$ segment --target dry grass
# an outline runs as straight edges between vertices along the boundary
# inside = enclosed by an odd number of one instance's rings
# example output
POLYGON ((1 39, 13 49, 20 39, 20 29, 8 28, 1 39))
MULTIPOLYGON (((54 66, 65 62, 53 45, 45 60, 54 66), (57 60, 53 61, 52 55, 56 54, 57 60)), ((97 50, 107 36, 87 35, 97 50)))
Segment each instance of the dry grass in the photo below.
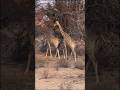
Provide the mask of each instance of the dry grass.
POLYGON ((44 70, 42 78, 43 77, 45 79, 49 78, 48 77, 48 70, 44 70))

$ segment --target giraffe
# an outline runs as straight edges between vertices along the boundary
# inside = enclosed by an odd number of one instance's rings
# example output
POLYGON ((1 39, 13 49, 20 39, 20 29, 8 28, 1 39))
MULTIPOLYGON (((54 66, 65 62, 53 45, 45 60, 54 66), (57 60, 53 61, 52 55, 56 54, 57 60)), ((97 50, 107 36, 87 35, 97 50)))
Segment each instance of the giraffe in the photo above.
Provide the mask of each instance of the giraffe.
POLYGON ((54 46, 56 50, 56 53, 55 58, 58 54, 58 58, 60 59, 60 56, 58 47, 60 43, 60 39, 54 35, 54 31, 52 30, 51 29, 51 25, 50 27, 51 23, 51 22, 48 16, 46 15, 45 14, 41 20, 40 22, 37 18, 36 16, 35 25, 38 27, 42 27, 44 30, 45 41, 48 45, 47 51, 46 54, 47 57, 48 53, 49 50, 50 56, 52 56, 51 47, 52 44, 54 46))
POLYGON ((58 47, 60 43, 60 39, 56 37, 50 32, 49 32, 47 33, 46 34, 46 41, 48 45, 48 49, 47 48, 46 57, 48 55, 48 51, 49 49, 50 55, 51 56, 52 56, 51 47, 52 44, 55 48, 56 50, 55 58, 58 54, 58 58, 60 59, 60 56, 58 47))
POLYGON ((60 21, 56 21, 54 25, 54 26, 58 26, 59 28, 59 30, 63 37, 64 38, 65 50, 66 57, 67 57, 67 53, 66 44, 69 48, 70 46, 70 50, 71 49, 74 56, 75 62, 76 60, 76 54, 75 50, 76 44, 74 40, 65 32, 64 32, 62 27, 59 22, 60 21))

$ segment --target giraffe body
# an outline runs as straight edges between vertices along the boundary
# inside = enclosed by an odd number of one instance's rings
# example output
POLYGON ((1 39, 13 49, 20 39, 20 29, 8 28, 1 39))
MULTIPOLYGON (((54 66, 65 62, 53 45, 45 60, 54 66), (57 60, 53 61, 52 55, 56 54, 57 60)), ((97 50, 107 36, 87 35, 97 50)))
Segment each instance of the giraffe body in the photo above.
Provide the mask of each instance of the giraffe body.
POLYGON ((56 55, 55 56, 59 55, 58 56, 60 60, 60 56, 58 47, 60 43, 60 42, 59 38, 55 37, 54 35, 50 34, 49 36, 48 34, 47 43, 49 48, 48 48, 46 53, 46 57, 48 53, 48 49, 49 49, 50 53, 50 56, 52 56, 51 47, 52 44, 55 48, 56 50, 56 55))

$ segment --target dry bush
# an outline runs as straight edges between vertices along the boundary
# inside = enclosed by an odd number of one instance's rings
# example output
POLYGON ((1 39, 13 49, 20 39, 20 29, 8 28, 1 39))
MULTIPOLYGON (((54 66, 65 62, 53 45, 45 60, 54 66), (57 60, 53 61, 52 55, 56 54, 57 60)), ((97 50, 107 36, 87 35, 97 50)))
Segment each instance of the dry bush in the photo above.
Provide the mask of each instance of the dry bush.
POLYGON ((59 67, 63 67, 67 68, 68 66, 69 61, 65 59, 60 59, 60 61, 59 59, 57 63, 59 67))
POLYGON ((43 74, 43 78, 46 79, 48 78, 48 70, 44 70, 43 74))

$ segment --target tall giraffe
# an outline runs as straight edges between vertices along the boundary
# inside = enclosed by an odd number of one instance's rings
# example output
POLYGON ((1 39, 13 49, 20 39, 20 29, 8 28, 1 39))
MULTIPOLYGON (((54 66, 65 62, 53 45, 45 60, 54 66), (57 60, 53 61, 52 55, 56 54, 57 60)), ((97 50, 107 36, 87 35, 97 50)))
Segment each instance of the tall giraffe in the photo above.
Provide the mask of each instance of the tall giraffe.
POLYGON ((48 47, 46 54, 46 57, 48 53, 48 49, 50 53, 50 56, 52 56, 51 47, 52 44, 55 48, 56 50, 56 55, 55 56, 59 55, 58 56, 59 60, 60 58, 60 56, 58 47, 60 43, 60 39, 54 36, 52 33, 48 32, 47 34, 46 32, 46 41, 48 45, 49 49, 48 47))
MULTIPOLYGON (((75 49, 76 45, 74 40, 65 32, 64 32, 62 27, 59 22, 60 21, 56 21, 54 26, 58 26, 59 28, 59 30, 62 35, 63 36, 65 45, 66 45, 71 49, 74 56, 75 62, 76 60, 76 54, 75 49)), ((67 48, 66 50, 66 58, 67 56, 67 48)))

